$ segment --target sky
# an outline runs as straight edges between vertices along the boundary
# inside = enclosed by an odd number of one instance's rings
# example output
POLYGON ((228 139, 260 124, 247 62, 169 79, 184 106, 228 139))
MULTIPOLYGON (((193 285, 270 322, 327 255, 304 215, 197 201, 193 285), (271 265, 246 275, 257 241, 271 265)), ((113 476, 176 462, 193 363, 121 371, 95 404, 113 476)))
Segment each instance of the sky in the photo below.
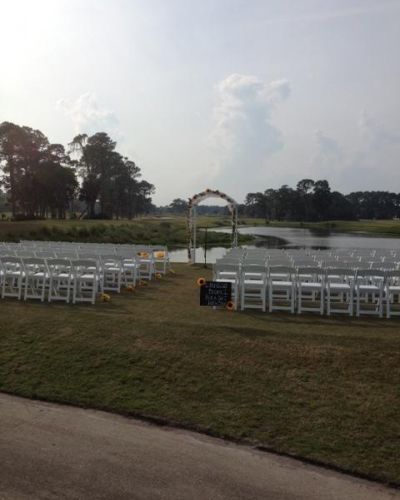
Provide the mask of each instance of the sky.
POLYGON ((0 0, 0 44, 2 51, 0 70, 0 122, 9 121, 39 129, 53 142, 67 145, 77 133, 107 132, 118 144, 116 149, 140 165, 145 179, 156 185, 155 204, 168 204, 175 198, 187 198, 207 188, 221 190, 242 203, 246 194, 287 184, 294 187, 301 178, 327 179, 333 189, 346 193, 356 190, 383 190, 400 191, 400 0, 12 0, 0 0))

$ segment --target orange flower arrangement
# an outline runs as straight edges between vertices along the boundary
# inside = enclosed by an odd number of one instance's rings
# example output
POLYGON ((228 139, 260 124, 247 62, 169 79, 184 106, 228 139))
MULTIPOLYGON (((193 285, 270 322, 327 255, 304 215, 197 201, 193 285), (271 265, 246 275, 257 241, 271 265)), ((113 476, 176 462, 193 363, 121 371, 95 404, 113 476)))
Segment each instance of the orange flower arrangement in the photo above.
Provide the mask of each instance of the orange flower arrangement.
POLYGON ((199 277, 197 280, 197 284, 199 287, 203 286, 206 282, 205 278, 203 277, 199 277))
POLYGON ((235 309, 235 307, 233 301, 228 301, 226 305, 226 309, 229 311, 234 311, 235 309))

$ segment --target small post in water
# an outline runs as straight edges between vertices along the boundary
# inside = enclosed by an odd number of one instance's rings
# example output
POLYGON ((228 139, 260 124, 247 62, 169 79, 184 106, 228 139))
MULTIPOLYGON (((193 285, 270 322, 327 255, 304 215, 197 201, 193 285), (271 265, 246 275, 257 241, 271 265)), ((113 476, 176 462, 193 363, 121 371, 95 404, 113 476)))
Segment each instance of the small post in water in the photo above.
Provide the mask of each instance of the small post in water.
POLYGON ((204 240, 204 267, 207 268, 207 233, 208 229, 209 228, 205 227, 204 240))

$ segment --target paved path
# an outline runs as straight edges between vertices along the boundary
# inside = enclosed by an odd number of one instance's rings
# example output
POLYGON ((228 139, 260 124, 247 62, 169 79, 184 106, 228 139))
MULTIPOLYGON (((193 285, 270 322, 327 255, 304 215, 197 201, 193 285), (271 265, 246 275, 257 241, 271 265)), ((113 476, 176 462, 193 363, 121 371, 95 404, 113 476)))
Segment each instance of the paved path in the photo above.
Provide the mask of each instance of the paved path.
POLYGON ((0 394, 0 499, 152 499, 201 499, 326 500, 364 500, 399 499, 400 493, 375 484, 285 458, 189 432, 159 427, 134 420, 101 412, 32 401, 0 394))

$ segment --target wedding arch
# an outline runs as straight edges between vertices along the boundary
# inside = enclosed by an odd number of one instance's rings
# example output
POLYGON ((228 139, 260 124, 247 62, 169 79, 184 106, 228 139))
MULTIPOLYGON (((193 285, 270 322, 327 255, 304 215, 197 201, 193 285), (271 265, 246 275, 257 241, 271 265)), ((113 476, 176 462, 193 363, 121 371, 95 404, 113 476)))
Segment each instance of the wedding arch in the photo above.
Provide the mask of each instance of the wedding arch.
POLYGON ((232 247, 236 247, 238 242, 237 224, 238 210, 236 201, 228 195, 217 190, 206 189, 206 190, 195 195, 188 200, 188 214, 187 218, 188 236, 188 262, 194 264, 196 261, 196 239, 197 217, 197 213, 196 208, 199 203, 208 198, 219 198, 226 201, 231 215, 232 235, 232 247))

